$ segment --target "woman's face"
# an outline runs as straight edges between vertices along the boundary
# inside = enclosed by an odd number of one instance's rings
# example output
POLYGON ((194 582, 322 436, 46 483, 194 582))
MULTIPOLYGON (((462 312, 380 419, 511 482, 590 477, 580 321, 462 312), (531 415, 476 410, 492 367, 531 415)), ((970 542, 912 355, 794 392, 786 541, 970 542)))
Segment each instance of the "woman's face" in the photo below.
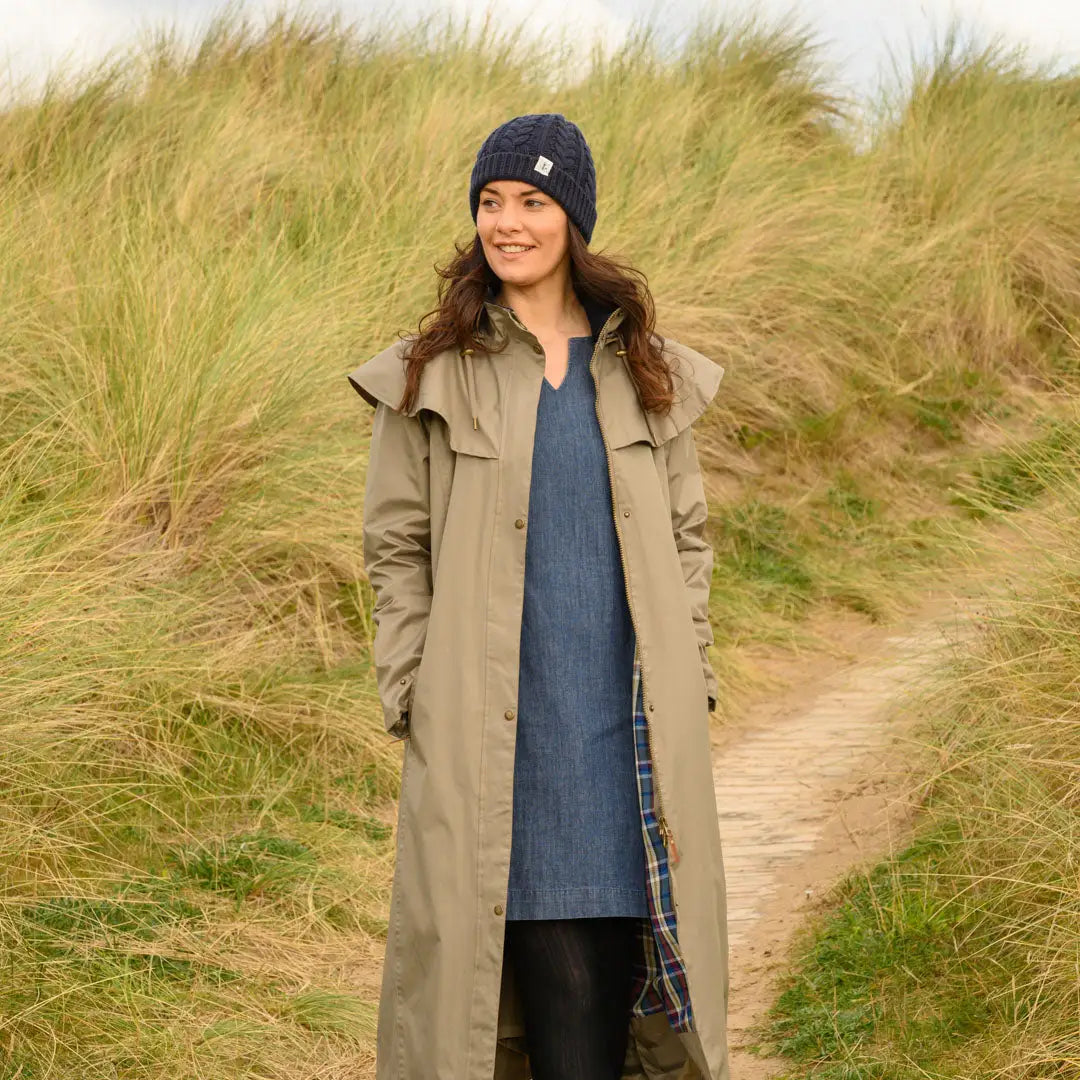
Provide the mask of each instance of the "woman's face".
POLYGON ((481 190, 477 216, 477 229, 489 264, 501 280, 521 286, 530 285, 556 272, 562 263, 569 261, 568 216, 560 205, 547 194, 521 180, 492 181, 481 190), (505 244, 524 246, 528 250, 518 253, 500 250, 505 244))

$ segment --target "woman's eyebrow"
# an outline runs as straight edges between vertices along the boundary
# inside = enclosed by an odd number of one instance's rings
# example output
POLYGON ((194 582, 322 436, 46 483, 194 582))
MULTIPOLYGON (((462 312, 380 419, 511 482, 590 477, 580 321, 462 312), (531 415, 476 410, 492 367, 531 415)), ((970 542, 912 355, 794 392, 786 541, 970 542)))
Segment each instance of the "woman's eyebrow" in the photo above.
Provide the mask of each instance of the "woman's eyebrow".
MULTIPOLYGON (((542 194, 541 189, 531 188, 517 193, 520 197, 524 197, 535 194, 542 194)), ((499 196, 500 192, 493 188, 486 186, 480 192, 490 192, 499 196)))

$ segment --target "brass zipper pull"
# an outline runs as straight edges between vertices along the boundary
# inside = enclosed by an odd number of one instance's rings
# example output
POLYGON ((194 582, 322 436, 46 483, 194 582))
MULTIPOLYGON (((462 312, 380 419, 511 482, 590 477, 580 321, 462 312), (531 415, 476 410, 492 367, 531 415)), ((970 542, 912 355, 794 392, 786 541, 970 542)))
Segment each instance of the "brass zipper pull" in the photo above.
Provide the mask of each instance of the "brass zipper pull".
POLYGON ((665 816, 661 813, 658 818, 658 826, 662 842, 668 852, 670 861, 672 865, 677 865, 679 861, 679 856, 678 851, 673 834, 667 821, 665 816))

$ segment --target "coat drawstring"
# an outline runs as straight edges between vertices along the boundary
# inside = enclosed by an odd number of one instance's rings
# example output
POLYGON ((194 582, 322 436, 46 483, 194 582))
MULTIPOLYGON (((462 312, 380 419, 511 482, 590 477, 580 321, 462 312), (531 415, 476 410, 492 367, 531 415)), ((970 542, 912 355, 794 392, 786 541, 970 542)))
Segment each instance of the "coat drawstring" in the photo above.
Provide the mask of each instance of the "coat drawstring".
POLYGON ((474 349, 469 348, 463 348, 462 355, 465 365, 467 391, 474 430, 478 430, 477 397, 474 367, 472 357, 474 349))

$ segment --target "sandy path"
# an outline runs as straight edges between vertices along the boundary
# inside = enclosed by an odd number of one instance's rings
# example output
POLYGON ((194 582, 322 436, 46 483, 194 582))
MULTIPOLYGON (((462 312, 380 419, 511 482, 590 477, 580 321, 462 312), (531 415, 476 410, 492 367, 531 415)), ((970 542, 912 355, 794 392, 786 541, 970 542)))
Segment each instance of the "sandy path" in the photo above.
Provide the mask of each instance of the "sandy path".
POLYGON ((814 656, 782 661, 775 673, 789 688, 755 703, 714 735, 714 771, 728 894, 730 959, 729 1033, 732 1080, 754 1080, 781 1075, 791 1062, 755 1056, 748 1048, 757 1040, 753 1030, 777 995, 775 978, 787 968, 787 949, 793 932, 820 903, 829 886, 853 866, 870 865, 905 842, 913 811, 906 791, 918 770, 919 749, 903 737, 913 718, 902 706, 906 689, 922 682, 942 653, 971 630, 970 615, 979 611, 979 586, 972 586, 975 598, 944 589, 928 596, 924 604, 898 627, 861 627, 856 620, 837 620, 831 635, 847 658, 814 656))

